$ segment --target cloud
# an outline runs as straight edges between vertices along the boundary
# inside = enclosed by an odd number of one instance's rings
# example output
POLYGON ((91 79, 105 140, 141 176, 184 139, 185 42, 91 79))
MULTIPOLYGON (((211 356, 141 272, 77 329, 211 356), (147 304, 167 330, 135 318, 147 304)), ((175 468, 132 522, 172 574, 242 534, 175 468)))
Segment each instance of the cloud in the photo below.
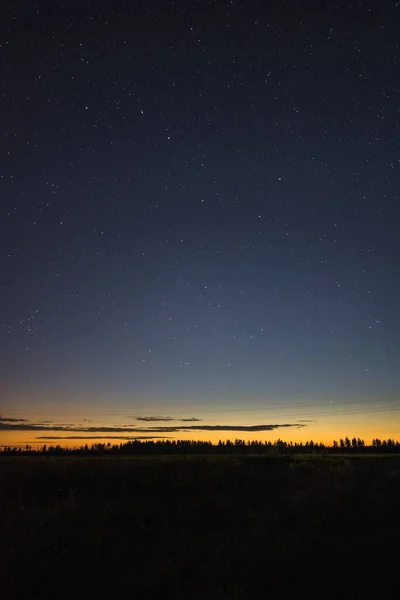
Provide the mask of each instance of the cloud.
POLYGON ((25 421, 24 423, 12 423, 0 421, 0 431, 5 430, 36 431, 41 431, 45 430, 54 431, 71 431, 80 430, 61 425, 51 425, 49 426, 43 423, 30 423, 25 421))
POLYGON ((165 439, 166 436, 83 436, 78 435, 74 436, 39 436, 35 438, 38 440, 97 440, 101 439, 126 440, 144 440, 161 439, 165 439))
POLYGON ((297 424, 268 424, 243 426, 235 425, 197 425, 180 427, 180 426, 163 426, 146 429, 149 432, 175 432, 184 431, 188 432, 193 431, 226 431, 249 432, 253 432, 270 431, 281 428, 296 427, 304 427, 306 426, 297 424))
POLYGON ((19 418, 3 417, 0 414, 0 422, 13 422, 17 423, 22 422, 26 422, 26 419, 19 418))
MULTIPOLYGON (((55 422, 53 421, 43 421, 36 423, 31 423, 33 422, 28 423, 30 426, 39 428, 40 429, 47 429, 49 424, 51 424, 55 422)), ((74 424, 62 423, 57 423, 53 426, 55 427, 59 427, 64 428, 67 430, 70 428, 75 426, 74 424)), ((0 430, 1 428, 1 423, 0 425, 0 430)))
POLYGON ((297 423, 308 423, 317 422, 316 420, 308 419, 301 419, 297 421, 299 422, 297 423))
POLYGON ((137 421, 154 422, 167 422, 171 421, 182 422, 197 422, 202 420, 194 417, 180 419, 176 419, 172 417, 168 416, 137 416, 135 417, 127 417, 129 418, 133 418, 137 420, 137 421))
POLYGON ((22 423, 12 423, 2 420, 0 423, 0 430, 40 431, 79 433, 121 433, 125 435, 128 433, 169 433, 199 431, 221 431, 244 432, 254 432, 271 431, 282 428, 288 428, 295 427, 299 428, 307 426, 304 424, 296 423, 249 425, 182 425, 142 427, 100 426, 76 426, 52 425, 48 426, 40 424, 34 424, 26 422, 22 423))
POLYGON ((136 417, 132 417, 139 421, 152 422, 168 421, 172 421, 175 420, 171 417, 167 416, 161 417, 163 416, 138 416, 136 417))

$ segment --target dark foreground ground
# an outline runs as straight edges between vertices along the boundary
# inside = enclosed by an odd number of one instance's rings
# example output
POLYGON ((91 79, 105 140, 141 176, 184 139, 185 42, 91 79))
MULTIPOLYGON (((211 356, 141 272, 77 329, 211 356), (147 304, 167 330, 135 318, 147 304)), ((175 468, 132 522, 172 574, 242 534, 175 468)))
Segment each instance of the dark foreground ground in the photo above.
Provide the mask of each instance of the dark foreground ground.
POLYGON ((0 459, 0 597, 9 600, 17 599, 130 598, 246 599, 335 598, 343 600, 355 598, 400 598, 400 461, 399 457, 321 458, 216 457, 92 458, 21 457, 0 459))

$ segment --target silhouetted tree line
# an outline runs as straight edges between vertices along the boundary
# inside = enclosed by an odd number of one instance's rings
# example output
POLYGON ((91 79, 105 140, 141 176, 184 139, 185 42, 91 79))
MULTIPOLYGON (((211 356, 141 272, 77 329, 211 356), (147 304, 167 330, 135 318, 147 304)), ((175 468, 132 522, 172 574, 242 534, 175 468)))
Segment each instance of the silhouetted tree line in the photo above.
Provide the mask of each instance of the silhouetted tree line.
POLYGON ((316 454, 330 454, 363 453, 367 454, 400 453, 400 442, 392 439, 382 440, 378 438, 372 440, 372 445, 366 446, 363 439, 345 437, 344 439, 334 440, 332 446, 314 442, 312 440, 304 442, 286 442, 279 439, 273 442, 269 441, 245 441, 240 439, 220 441, 216 444, 208 441, 184 440, 134 440, 119 444, 101 443, 86 444, 79 447, 69 448, 58 445, 44 445, 39 448, 33 448, 29 445, 22 447, 4 447, 0 454, 5 455, 88 455, 205 455, 220 454, 263 454, 267 455, 316 454))

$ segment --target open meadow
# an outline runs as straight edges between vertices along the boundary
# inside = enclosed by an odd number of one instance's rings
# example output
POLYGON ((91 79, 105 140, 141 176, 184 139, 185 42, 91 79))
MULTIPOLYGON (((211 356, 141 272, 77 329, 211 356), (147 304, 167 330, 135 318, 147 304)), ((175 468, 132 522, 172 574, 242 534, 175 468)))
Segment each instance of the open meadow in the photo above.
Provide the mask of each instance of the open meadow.
POLYGON ((88 598, 172 598, 211 599, 319 597, 324 598, 400 598, 400 460, 398 456, 269 457, 259 456, 52 457, 22 456, 0 459, 0 597, 7 599, 88 598))

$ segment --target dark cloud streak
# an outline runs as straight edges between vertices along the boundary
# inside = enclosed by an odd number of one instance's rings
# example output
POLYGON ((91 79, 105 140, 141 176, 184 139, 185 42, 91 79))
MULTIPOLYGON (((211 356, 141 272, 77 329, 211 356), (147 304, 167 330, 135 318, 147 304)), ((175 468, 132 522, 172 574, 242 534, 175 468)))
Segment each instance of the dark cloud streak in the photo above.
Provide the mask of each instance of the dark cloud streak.
POLYGON ((167 422, 171 421, 180 422, 197 422, 202 420, 194 417, 178 419, 168 416, 137 416, 135 417, 129 417, 127 418, 132 418, 138 420, 136 421, 155 422, 167 422))
POLYGON ((23 431, 43 431, 66 432, 89 433, 168 433, 198 431, 213 431, 254 432, 271 431, 282 428, 300 427, 304 427, 307 425, 296 423, 248 425, 202 425, 168 426, 150 427, 146 428, 142 427, 81 427, 73 426, 67 427, 60 425, 56 425, 46 426, 37 424, 23 423, 5 423, 3 420, 0 424, 0 430, 23 431))
POLYGON ((166 439, 166 436, 82 436, 76 435, 78 436, 40 436, 36 437, 36 440, 47 440, 52 441, 61 440, 97 440, 105 439, 122 440, 143 440, 162 439, 166 439))

